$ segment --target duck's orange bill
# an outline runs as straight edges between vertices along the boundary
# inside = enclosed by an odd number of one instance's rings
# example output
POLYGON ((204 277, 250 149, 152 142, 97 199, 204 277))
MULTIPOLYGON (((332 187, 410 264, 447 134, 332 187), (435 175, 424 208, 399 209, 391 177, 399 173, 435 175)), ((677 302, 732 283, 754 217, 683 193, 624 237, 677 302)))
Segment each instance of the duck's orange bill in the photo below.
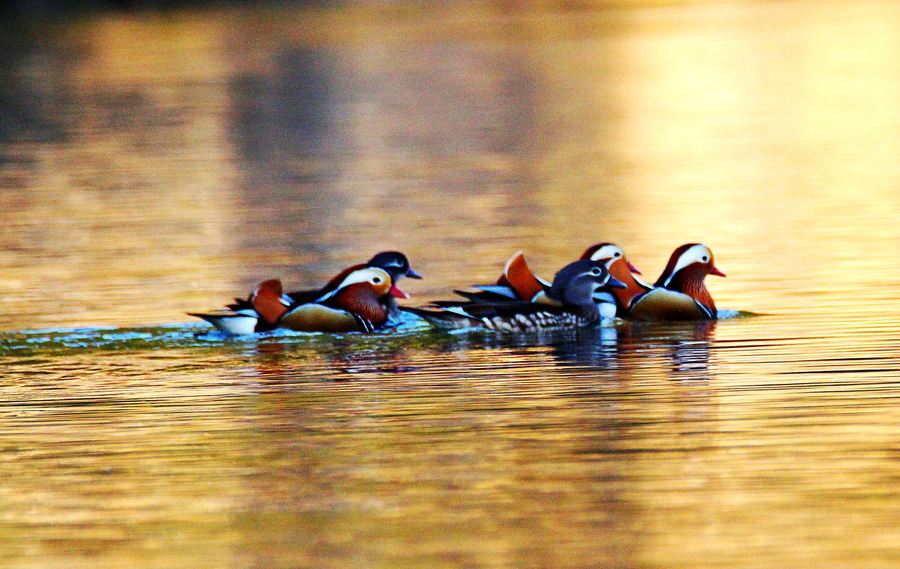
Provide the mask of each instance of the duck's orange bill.
POLYGON ((409 299, 410 295, 400 289, 396 286, 391 286, 388 294, 393 297, 401 299, 409 299))
POLYGON ((726 274, 714 266, 712 266, 709 271, 709 274, 725 277, 727 276, 726 274))
POLYGON ((634 265, 631 262, 627 261, 626 262, 630 271, 635 274, 642 275, 642 272, 634 265))

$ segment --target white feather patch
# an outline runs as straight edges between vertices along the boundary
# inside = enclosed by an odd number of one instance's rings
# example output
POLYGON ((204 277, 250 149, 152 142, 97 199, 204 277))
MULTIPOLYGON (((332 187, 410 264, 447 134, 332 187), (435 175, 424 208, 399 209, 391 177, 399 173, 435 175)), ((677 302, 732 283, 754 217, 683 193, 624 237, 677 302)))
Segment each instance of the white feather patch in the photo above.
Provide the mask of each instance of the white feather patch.
POLYGON ((477 318, 470 314, 460 307, 446 307, 443 311, 447 312, 468 318, 475 319, 477 320, 477 318))
POLYGON ((316 302, 321 302, 332 297, 348 286, 361 283, 368 282, 375 278, 380 278, 384 281, 390 281, 390 275, 382 269, 373 267, 359 269, 350 273, 335 289, 316 300, 316 302))
POLYGON ((258 320, 257 316, 244 315, 244 311, 240 311, 241 316, 225 316, 207 319, 210 323, 223 332, 234 335, 249 335, 254 333, 258 320))
POLYGON ((616 261, 624 256, 624 251, 618 246, 611 244, 607 244, 600 248, 591 255, 590 260, 595 261, 603 259, 608 259, 605 266, 608 268, 616 261), (617 258, 616 253, 620 253, 617 258))
POLYGON ((676 274, 681 270, 694 263, 703 263, 702 259, 705 255, 708 261, 711 257, 711 251, 704 245, 698 244, 691 247, 681 254, 672 272, 664 282, 663 286, 668 286, 676 274))
POLYGON ((476 285, 475 289, 509 298, 513 300, 518 300, 518 298, 513 290, 509 287, 497 285, 476 285))
POLYGON ((598 309, 602 320, 611 320, 615 318, 617 309, 615 304, 611 303, 603 302, 598 305, 598 309))

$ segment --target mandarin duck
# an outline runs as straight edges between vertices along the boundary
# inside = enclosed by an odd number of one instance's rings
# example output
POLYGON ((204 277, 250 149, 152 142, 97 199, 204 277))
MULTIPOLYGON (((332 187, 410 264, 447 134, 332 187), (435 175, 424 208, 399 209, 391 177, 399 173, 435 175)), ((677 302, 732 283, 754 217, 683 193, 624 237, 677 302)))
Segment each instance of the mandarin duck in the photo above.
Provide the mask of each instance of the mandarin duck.
POLYGON ((276 279, 268 280, 259 284, 247 299, 230 305, 226 309, 205 313, 188 313, 205 320, 223 332, 236 335, 244 335, 281 328, 307 332, 371 332, 384 326, 388 321, 391 302, 396 298, 410 298, 407 294, 395 286, 390 274, 385 269, 364 265, 354 265, 344 270, 324 287, 320 295, 309 300, 303 299, 299 302, 284 292, 281 282, 276 279))
MULTIPOLYGON (((411 268, 409 260, 403 253, 396 251, 384 251, 378 253, 363 265, 358 265, 350 268, 359 268, 363 266, 380 268, 387 272, 395 285, 404 277, 419 279, 423 278, 418 272, 411 268)), ((323 288, 290 292, 286 295, 291 298, 293 304, 312 302, 334 289, 343 278, 344 272, 330 280, 323 288)), ((389 321, 395 321, 400 316, 395 296, 391 296, 386 299, 388 310, 389 321)), ((404 295, 397 298, 409 299, 409 295, 404 295)), ((246 302, 236 298, 238 304, 246 302)))
POLYGON ((625 285, 612 277, 602 263, 588 260, 579 260, 566 266, 558 272, 550 286, 534 294, 543 293, 542 300, 533 302, 506 297, 493 301, 476 298, 468 302, 444 302, 418 308, 406 307, 401 309, 422 317, 437 328, 448 330, 462 328, 480 327, 500 332, 531 332, 545 330, 580 328, 598 325, 609 325, 611 320, 602 316, 602 311, 595 300, 596 292, 612 287, 624 287, 625 285))
POLYGON ((672 253, 665 269, 651 290, 633 298, 628 313, 628 318, 636 320, 711 320, 717 318, 717 310, 712 297, 705 286, 704 280, 707 275, 727 276, 715 266, 712 251, 703 244, 689 243, 679 247, 672 253))

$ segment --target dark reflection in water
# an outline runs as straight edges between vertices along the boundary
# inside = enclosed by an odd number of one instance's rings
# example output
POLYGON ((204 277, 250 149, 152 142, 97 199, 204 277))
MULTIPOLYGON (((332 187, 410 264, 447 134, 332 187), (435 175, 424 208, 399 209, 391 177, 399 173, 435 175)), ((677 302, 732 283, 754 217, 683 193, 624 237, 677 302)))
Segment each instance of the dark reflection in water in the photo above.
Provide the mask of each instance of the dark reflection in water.
MULTIPOLYGON (((23 31, 13 31, 7 27, 0 27, 0 80, 0 166, 16 165, 24 167, 29 165, 28 157, 14 151, 12 143, 62 143, 68 139, 70 125, 66 124, 66 116, 58 110, 72 106, 71 95, 65 87, 68 69, 78 58, 78 50, 66 51, 58 50, 47 54, 47 47, 39 46, 38 37, 23 31)), ((4 177, 4 186, 8 188, 12 181, 4 177)))
MULTIPOLYGON (((240 232, 247 247, 268 251, 289 249, 293 255, 312 260, 348 247, 347 232, 374 233, 378 242, 395 247, 400 242, 423 250, 440 238, 445 225, 435 216, 456 220, 458 231, 447 236, 452 242, 474 240, 471 230, 461 230, 485 197, 495 222, 509 228, 524 226, 542 214, 541 205, 527 189, 533 185, 533 175, 525 157, 533 146, 535 101, 532 71, 519 61, 521 50, 499 46, 488 49, 451 42, 410 46, 402 44, 317 46, 301 49, 277 44, 265 47, 274 51, 256 55, 270 59, 264 71, 243 74, 229 85, 236 118, 233 128, 241 174, 242 210, 257 213, 248 217, 248 227, 240 232), (256 225, 291 226, 292 235, 273 242, 271 232, 256 225), (500 206, 515 201, 513 209, 500 206), (418 232, 426 227, 431 236, 418 232)), ((259 31, 251 28, 248 37, 259 31)))
POLYGON ((709 379, 709 367, 710 347, 717 323, 713 321, 700 323, 658 324, 628 323, 619 327, 580 331, 574 341, 552 343, 554 354, 561 362, 603 368, 613 368, 632 365, 635 360, 641 359, 657 362, 668 368, 673 379, 709 379))
POLYGON ((331 81, 334 70, 329 68, 332 60, 326 50, 286 48, 275 54, 271 72, 264 74, 249 74, 235 78, 230 88, 235 114, 233 130, 238 158, 246 164, 243 170, 250 177, 245 188, 253 197, 260 195, 264 200, 269 192, 280 194, 299 183, 323 182, 319 178, 307 179, 303 170, 291 171, 291 167, 301 167, 311 159, 343 150, 330 145, 335 120, 339 113, 333 108, 340 103, 331 81))
POLYGON ((273 242, 271 233, 263 228, 258 231, 242 231, 243 247, 252 250, 289 252, 302 258, 321 254, 329 246, 311 236, 324 234, 327 228, 337 220, 348 203, 331 189, 338 174, 336 166, 347 151, 336 146, 335 120, 340 115, 338 95, 332 82, 331 59, 323 49, 299 49, 284 47, 274 54, 271 71, 264 74, 249 73, 234 79, 229 89, 234 108, 234 123, 229 130, 233 135, 242 178, 239 184, 241 193, 240 210, 250 212, 265 212, 263 223, 269 226, 298 228, 296 238, 282 238, 273 242), (332 194, 324 200, 323 194, 332 194))

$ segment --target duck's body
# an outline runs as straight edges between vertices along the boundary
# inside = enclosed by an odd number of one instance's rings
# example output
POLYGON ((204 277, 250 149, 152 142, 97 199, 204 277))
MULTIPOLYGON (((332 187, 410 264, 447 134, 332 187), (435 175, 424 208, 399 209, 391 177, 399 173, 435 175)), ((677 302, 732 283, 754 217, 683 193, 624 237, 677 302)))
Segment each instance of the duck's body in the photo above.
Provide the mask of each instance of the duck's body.
POLYGON ((601 263, 581 260, 566 266, 558 273, 549 289, 541 291, 547 298, 547 302, 530 302, 506 297, 494 302, 478 299, 468 302, 456 303, 448 301, 425 307, 404 309, 421 316, 440 329, 453 329, 479 327, 500 332, 527 332, 588 327, 595 325, 609 325, 612 321, 603 317, 601 309, 594 300, 594 295, 599 291, 611 286, 623 286, 612 277, 601 263))
POLYGON ((384 326, 388 322, 390 308, 387 299, 408 297, 394 286, 389 274, 381 269, 370 267, 363 267, 343 272, 344 278, 333 290, 314 301, 297 304, 288 307, 276 320, 277 326, 297 331, 314 332, 371 332, 384 326))
POLYGON ((384 326, 397 311, 396 298, 410 298, 393 284, 403 276, 421 278, 410 266, 405 256, 395 252, 385 252, 375 256, 368 263, 349 267, 333 278, 323 288, 284 294, 280 280, 269 280, 258 285, 247 299, 237 299, 225 309, 211 312, 189 314, 203 319, 225 333, 236 335, 245 335, 280 328, 311 332, 371 332, 384 326), (382 263, 386 268, 375 266, 382 263))
POLYGON ((707 320, 716 319, 718 314, 714 300, 705 286, 705 277, 710 274, 724 277, 725 273, 715 267, 712 253, 706 245, 692 243, 683 245, 673 252, 665 269, 651 290, 634 298, 627 313, 629 319, 649 321, 664 320, 707 320))

